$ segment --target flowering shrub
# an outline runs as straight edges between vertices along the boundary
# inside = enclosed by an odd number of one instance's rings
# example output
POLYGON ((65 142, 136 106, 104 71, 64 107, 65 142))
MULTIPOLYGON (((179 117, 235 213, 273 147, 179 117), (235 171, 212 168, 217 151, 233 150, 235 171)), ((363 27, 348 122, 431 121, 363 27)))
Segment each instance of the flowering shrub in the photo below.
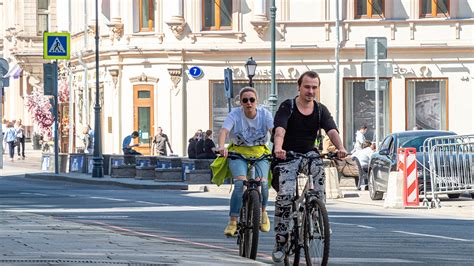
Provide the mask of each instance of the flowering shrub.
POLYGON ((40 129, 41 134, 48 137, 50 140, 52 137, 52 127, 54 120, 54 118, 51 112, 52 105, 51 104, 48 97, 45 96, 37 90, 34 90, 30 95, 26 96, 26 106, 28 110, 32 117, 33 122, 37 124, 40 129))
POLYGON ((66 79, 61 79, 59 80, 58 89, 58 99, 60 103, 65 103, 69 102, 69 92, 68 83, 66 79))

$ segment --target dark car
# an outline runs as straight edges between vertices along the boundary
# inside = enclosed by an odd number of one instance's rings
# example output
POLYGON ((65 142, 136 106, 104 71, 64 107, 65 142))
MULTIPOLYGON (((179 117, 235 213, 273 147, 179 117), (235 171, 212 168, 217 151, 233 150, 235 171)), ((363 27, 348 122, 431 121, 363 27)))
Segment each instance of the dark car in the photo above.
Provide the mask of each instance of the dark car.
MULTIPOLYGON (((416 157, 419 162, 423 162, 423 155, 422 148, 424 141, 428 138, 442 136, 448 136, 457 135, 454 132, 438 130, 418 130, 414 131, 409 131, 390 134, 385 138, 380 146, 379 151, 374 153, 371 158, 369 165, 368 175, 369 183, 369 193, 372 200, 380 200, 383 198, 383 194, 387 191, 387 188, 389 173, 397 170, 397 148, 406 148, 411 147, 416 148, 416 157)), ((422 191, 423 175, 419 174, 418 177, 420 192, 422 191)), ((420 169, 424 166, 418 164, 418 172, 420 173, 420 169)))

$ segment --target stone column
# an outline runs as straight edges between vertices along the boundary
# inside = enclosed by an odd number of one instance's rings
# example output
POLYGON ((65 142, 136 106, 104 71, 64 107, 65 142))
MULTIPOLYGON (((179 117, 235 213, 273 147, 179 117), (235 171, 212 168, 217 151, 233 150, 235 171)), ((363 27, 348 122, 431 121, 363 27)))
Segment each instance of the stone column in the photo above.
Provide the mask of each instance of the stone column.
POLYGON ((121 3, 121 0, 110 0, 110 9, 111 7, 110 14, 110 22, 107 26, 109 27, 110 34, 110 38, 113 44, 116 40, 120 40, 123 35, 124 30, 124 26, 121 19, 121 11, 120 7, 121 3))
POLYGON ((168 11, 170 15, 166 22, 177 39, 178 38, 179 38, 183 32, 185 28, 185 24, 186 24, 183 14, 183 0, 175 0, 167 4, 168 11))
POLYGON ((254 27, 254 29, 258 34, 259 38, 263 38, 269 23, 268 19, 266 15, 266 0, 254 0, 253 17, 251 23, 254 27))

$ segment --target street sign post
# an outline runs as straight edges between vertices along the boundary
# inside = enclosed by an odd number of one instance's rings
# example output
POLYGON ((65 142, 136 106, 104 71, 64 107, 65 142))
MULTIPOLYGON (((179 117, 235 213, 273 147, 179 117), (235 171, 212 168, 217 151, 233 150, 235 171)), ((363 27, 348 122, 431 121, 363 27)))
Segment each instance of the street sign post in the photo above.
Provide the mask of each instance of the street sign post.
POLYGON ((361 66, 362 72, 361 70, 363 78, 364 77, 375 77, 375 73, 377 72, 379 77, 384 77, 388 78, 393 76, 393 67, 391 62, 378 62, 376 65, 374 61, 365 61, 367 62, 362 62, 361 66), (377 65, 379 67, 374 67, 377 65))
POLYGON ((58 74, 57 61, 52 62, 54 63, 49 63, 43 64, 44 73, 44 95, 52 95, 54 100, 53 101, 54 127, 54 142, 55 164, 55 174, 59 174, 59 151, 58 120, 58 85, 57 78, 58 74))
MULTIPOLYGON (((375 91, 376 84, 374 79, 366 79, 365 82, 365 90, 368 91, 375 91)), ((379 83, 377 87, 381 90, 384 91, 388 89, 388 84, 389 84, 388 80, 379 80, 379 83)))
MULTIPOLYGON (((4 81, 3 83, 4 79, 3 77, 7 74, 9 68, 9 64, 8 63, 4 58, 0 58, 0 119, 3 123, 3 116, 2 111, 3 107, 2 105, 3 99, 4 81)), ((0 129, 0 153, 3 154, 3 134, 1 126, 0 129)), ((0 156, 0 169, 3 169, 3 156, 4 155, 0 156)))
MULTIPOLYGON (((362 63, 362 68, 363 76, 371 76, 375 77, 373 82, 375 93, 375 132, 376 144, 379 148, 380 140, 379 109, 379 105, 380 77, 382 75, 390 78, 393 74, 393 72, 391 64, 387 65, 378 61, 381 59, 387 59, 387 39, 384 37, 366 37, 366 45, 365 49, 366 53, 366 59, 371 61, 362 63)), ((366 88, 368 86, 366 82, 366 88)))
POLYGON ((232 78, 233 73, 232 69, 228 68, 227 67, 224 71, 224 86, 225 96, 227 97, 228 101, 228 109, 230 113, 232 107, 231 102, 232 97, 233 99, 233 76, 232 78))
POLYGON ((59 59, 70 60, 70 33, 66 33, 62 32, 61 33, 55 32, 45 32, 43 36, 43 59, 59 59))

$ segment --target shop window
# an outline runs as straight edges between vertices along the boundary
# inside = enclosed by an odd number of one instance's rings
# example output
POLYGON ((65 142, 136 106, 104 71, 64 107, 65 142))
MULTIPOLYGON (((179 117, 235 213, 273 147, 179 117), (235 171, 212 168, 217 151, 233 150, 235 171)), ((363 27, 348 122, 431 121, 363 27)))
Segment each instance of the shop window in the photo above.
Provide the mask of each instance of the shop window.
MULTIPOLYGON (((352 150, 355 139, 355 134, 360 127, 365 125, 369 128, 365 135, 366 139, 372 141, 376 141, 375 128, 375 91, 369 91, 365 90, 365 79, 346 79, 344 82, 344 144, 347 149, 352 150)), ((383 140, 386 135, 390 133, 390 85, 388 90, 380 91, 379 96, 379 117, 380 133, 379 140, 383 140)))
POLYGON ((139 30, 140 32, 144 32, 153 31, 154 27, 154 0, 139 0, 139 30))
POLYGON ((384 16, 385 10, 385 1, 383 0, 356 0, 355 11, 355 18, 383 18, 384 16))
MULTIPOLYGON (((224 80, 219 81, 211 81, 211 92, 212 101, 211 117, 212 129, 215 133, 219 131, 228 113, 227 99, 224 92, 224 80)), ((283 80, 281 81, 277 81, 278 99, 276 109, 285 99, 294 98, 297 94, 297 80, 283 80)), ((254 80, 254 86, 257 91, 258 97, 258 104, 264 106, 269 109, 270 108, 268 100, 271 93, 271 80, 254 80)), ((248 86, 248 81, 243 80, 239 81, 234 80, 233 87, 233 91, 234 97, 232 101, 232 107, 236 107, 240 105, 239 92, 243 87, 248 86)), ((318 94, 316 98, 320 98, 318 94)))
POLYGON ((416 79, 416 80, 407 80, 406 104, 407 120, 406 126, 409 131, 416 126, 423 129, 448 130, 447 113, 448 110, 447 105, 447 81, 443 79, 422 79, 424 80, 416 79))
POLYGON ((232 25, 232 0, 202 0, 203 6, 203 30, 227 30, 231 29, 232 25))
POLYGON ((449 7, 450 1, 448 0, 420 0, 420 17, 449 17, 449 7))
POLYGON ((37 0, 37 35, 40 36, 46 31, 48 31, 49 27, 49 0, 37 0))

